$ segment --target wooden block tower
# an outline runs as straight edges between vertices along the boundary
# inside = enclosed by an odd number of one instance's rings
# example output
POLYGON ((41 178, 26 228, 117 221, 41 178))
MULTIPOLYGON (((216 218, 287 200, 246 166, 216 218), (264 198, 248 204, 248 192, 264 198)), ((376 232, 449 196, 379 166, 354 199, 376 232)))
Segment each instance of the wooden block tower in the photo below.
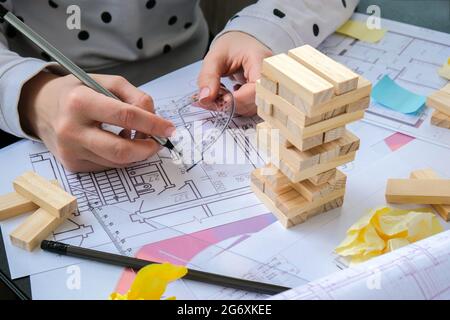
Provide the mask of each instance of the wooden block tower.
POLYGON ((436 126, 448 129, 450 129, 450 83, 440 90, 435 92, 428 97, 427 102, 428 107, 430 107, 434 109, 431 119, 431 123, 436 126))
POLYGON ((258 146, 271 156, 271 162, 266 167, 255 170, 251 177, 252 189, 261 200, 277 217, 286 228, 303 222, 311 216, 342 206, 345 192, 346 176, 336 168, 354 160, 361 141, 356 136, 346 129, 346 124, 362 119, 370 101, 371 83, 365 79, 310 46, 303 46, 292 50, 287 54, 280 54, 266 59, 263 64, 262 77, 256 84, 256 103, 258 107, 258 114, 265 122, 258 124, 258 146))

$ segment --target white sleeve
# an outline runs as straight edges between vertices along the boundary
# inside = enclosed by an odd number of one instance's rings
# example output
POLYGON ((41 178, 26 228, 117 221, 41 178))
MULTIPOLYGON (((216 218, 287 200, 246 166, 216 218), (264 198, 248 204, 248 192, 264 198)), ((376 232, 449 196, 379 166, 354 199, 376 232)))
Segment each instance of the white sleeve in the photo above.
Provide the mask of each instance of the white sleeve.
POLYGON ((34 58, 25 58, 20 56, 16 53, 8 49, 6 38, 0 32, 0 129, 19 137, 24 137, 35 140, 35 138, 27 135, 21 127, 18 106, 22 88, 25 83, 47 67, 55 65, 54 63, 50 63, 34 58))
POLYGON ((327 37, 351 17, 359 1, 360 0, 259 0, 257 3, 246 8, 230 19, 224 30, 218 36, 231 31, 240 31, 249 34, 257 39, 268 47, 275 53, 285 52, 293 48, 306 44, 316 47, 327 37))

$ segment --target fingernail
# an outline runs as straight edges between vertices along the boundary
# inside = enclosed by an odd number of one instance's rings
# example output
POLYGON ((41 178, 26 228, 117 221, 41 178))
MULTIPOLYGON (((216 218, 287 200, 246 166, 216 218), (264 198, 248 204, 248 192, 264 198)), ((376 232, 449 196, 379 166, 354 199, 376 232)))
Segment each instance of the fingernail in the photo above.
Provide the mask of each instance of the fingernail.
POLYGON ((171 138, 169 137, 173 137, 174 136, 176 132, 176 128, 175 127, 172 127, 168 128, 165 132, 165 136, 171 138))
POLYGON ((201 102, 210 96, 210 93, 211 91, 209 87, 205 87, 201 89, 199 96, 199 101, 201 102))

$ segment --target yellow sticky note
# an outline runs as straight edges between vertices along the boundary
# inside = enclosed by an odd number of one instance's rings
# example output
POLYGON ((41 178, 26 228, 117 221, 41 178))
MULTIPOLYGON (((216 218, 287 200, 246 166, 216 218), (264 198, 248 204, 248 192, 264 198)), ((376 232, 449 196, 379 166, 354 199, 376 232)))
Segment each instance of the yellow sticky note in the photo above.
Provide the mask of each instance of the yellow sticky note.
POLYGON ((446 79, 450 80, 450 57, 447 62, 438 70, 438 74, 442 77, 446 79))
POLYGON ((348 229, 346 238, 341 243, 335 250, 337 254, 350 258, 352 264, 363 262, 371 258, 397 249, 435 234, 441 232, 443 229, 436 217, 429 208, 415 209, 414 211, 397 209, 385 207, 376 209, 363 216, 348 229))
POLYGON ((378 42, 384 37, 387 30, 383 28, 379 29, 369 29, 366 23, 364 22, 353 20, 349 20, 336 31, 338 33, 360 40, 365 42, 374 43, 378 42))

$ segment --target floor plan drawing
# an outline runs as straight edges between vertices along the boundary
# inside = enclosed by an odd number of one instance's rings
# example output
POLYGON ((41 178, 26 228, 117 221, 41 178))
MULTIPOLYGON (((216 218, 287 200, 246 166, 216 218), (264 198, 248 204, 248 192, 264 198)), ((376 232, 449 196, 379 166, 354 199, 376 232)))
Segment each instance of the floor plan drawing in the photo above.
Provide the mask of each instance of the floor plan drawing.
MULTIPOLYGON (((346 65, 371 81, 374 85, 386 75, 390 76, 397 84, 417 94, 426 96, 440 89, 446 84, 447 80, 439 76, 437 71, 450 56, 450 35, 388 20, 383 20, 382 25, 389 30, 379 43, 372 44, 353 39, 337 34, 332 35, 321 44, 319 49, 334 59, 346 65)), ((431 110, 423 107, 417 114, 403 114, 379 105, 372 100, 370 107, 367 111, 364 120, 374 124, 379 125, 434 143, 450 146, 450 134, 447 130, 430 125, 431 110)), ((353 18, 361 20, 365 19, 365 15, 355 14, 353 18)))

